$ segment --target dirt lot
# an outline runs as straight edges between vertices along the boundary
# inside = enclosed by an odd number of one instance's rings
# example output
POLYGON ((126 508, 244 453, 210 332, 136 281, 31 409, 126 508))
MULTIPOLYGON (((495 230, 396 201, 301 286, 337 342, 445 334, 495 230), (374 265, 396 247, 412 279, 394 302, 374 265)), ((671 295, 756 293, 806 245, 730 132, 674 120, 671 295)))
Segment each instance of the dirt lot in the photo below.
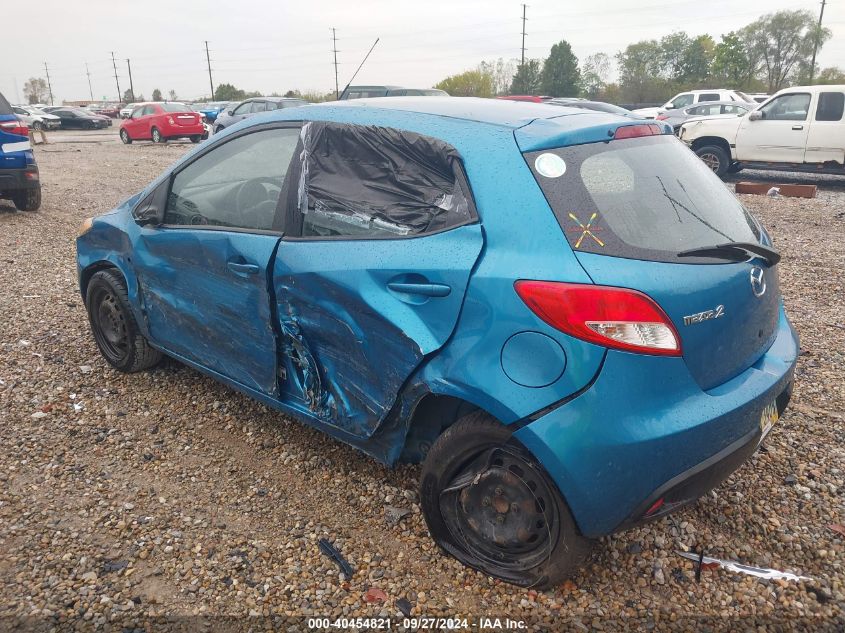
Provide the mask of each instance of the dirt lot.
MULTIPOLYGON (((470 626, 483 616, 508 616, 542 630, 618 630, 646 625, 669 630, 740 630, 757 625, 771 629, 841 630, 845 599, 845 537, 829 526, 844 524, 845 460, 845 181, 824 180, 817 200, 801 200, 743 196, 743 202, 765 222, 784 258, 779 270, 787 309, 801 336, 802 349, 793 404, 760 451, 716 491, 676 516, 601 541, 591 562, 571 581, 549 593, 519 590, 462 567, 433 546, 416 502, 417 467, 384 468, 359 453, 171 361, 149 373, 126 376, 111 370, 97 353, 77 289, 73 238, 82 219, 104 212, 148 182, 192 145, 113 144, 116 127, 93 143, 78 143, 80 135, 36 149, 44 185, 44 204, 39 213, 22 214, 0 201, 0 253, 5 272, 0 299, 0 617, 35 617, 27 622, 59 623, 80 619, 92 626, 163 616, 272 616, 251 622, 267 625, 282 616, 391 616, 402 622, 396 600, 407 599, 416 615, 468 617, 470 626), (697 584, 693 564, 674 553, 702 545, 710 555, 791 571, 813 578, 810 582, 765 581, 721 570, 705 570, 697 584), (334 542, 356 570, 346 581, 316 546, 322 536, 334 542), (364 595, 371 586, 384 591, 387 601, 368 602, 364 595), (388 506, 411 512, 397 523, 388 521, 388 506)), ((290 631, 306 627, 305 620, 289 620, 290 631)))

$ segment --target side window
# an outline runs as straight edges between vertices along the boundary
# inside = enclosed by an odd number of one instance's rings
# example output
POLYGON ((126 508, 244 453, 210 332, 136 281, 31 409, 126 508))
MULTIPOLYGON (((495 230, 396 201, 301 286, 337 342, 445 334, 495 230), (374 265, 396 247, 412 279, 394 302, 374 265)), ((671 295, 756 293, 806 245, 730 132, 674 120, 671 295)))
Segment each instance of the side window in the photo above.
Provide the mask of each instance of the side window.
POLYGON ((363 238, 392 237, 411 237, 467 223, 476 217, 458 153, 453 147, 439 140, 414 133, 383 127, 318 122, 309 122, 303 128, 298 201, 292 210, 291 226, 302 236, 321 239, 336 237, 363 238))
POLYGON ((145 108, 143 107, 136 107, 132 112, 130 116, 130 118, 135 119, 140 118, 144 113, 145 108))
POLYGON ((810 102, 810 94, 806 93, 793 93, 779 96, 770 101, 760 109, 763 119, 770 120, 803 121, 807 118, 810 102))
POLYGON ((272 111, 277 109, 281 107, 279 103, 278 102, 268 101, 269 102, 265 102, 265 110, 268 111, 272 111))
POLYGON ((815 117, 815 121, 840 121, 845 111, 845 93, 841 92, 820 92, 819 99, 815 117))
POLYGON ((255 102, 246 102, 237 107, 234 111, 234 115, 242 115, 250 113, 255 102))
POLYGON ((235 138, 213 149, 179 171, 173 179, 166 207, 164 223, 171 225, 204 225, 248 229, 270 230, 281 226, 276 217, 277 204, 299 136, 299 128, 278 128, 249 133, 235 138))
POLYGON ((699 95, 698 101, 700 102, 719 101, 721 96, 717 93, 703 93, 699 95))
POLYGON ((27 115, 28 113, 22 109, 17 107, 14 107, 13 110, 15 114, 22 115, 27 115))
POLYGON ((266 111, 267 107, 267 103, 263 101, 254 101, 250 113, 258 113, 266 111))
POLYGON ((682 108, 693 103, 693 95, 689 93, 685 93, 678 96, 671 102, 675 109, 682 108))

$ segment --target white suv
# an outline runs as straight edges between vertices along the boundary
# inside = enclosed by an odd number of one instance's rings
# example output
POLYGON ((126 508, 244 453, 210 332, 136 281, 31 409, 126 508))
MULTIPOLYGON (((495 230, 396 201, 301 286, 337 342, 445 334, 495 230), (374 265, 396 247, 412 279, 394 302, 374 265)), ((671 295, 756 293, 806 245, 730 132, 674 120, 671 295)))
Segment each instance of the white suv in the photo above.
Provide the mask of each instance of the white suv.
POLYGON ((692 90, 680 93, 676 95, 660 107, 654 108, 645 108, 634 110, 634 113, 647 118, 654 118, 667 110, 682 108, 702 102, 719 101, 730 101, 749 102, 754 103, 754 100, 749 96, 739 91, 723 89, 712 89, 708 90, 692 90))

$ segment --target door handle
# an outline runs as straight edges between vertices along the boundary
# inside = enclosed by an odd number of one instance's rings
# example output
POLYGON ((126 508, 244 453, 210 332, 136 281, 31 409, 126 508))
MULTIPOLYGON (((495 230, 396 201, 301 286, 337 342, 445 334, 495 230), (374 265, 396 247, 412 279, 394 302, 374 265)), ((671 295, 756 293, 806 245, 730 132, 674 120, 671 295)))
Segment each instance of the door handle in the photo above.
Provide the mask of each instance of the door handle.
POLYGON ((255 264, 232 262, 234 261, 230 261, 226 263, 229 270, 238 274, 256 274, 260 272, 260 267, 255 264))
POLYGON ((793 125, 792 128, 792 130, 801 130, 803 129, 803 125, 793 125))
POLYGON ((400 293, 433 297, 445 297, 449 295, 451 290, 450 286, 444 284, 430 283, 396 282, 389 282, 387 286, 389 290, 400 293))

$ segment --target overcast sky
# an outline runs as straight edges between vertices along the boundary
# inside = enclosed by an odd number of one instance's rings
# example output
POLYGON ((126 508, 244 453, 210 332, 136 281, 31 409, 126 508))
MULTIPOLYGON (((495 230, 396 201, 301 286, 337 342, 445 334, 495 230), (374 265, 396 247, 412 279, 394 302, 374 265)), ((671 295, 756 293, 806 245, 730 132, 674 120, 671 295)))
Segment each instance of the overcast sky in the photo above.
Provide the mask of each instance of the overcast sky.
MULTIPOLYGON (((476 66, 482 60, 520 57, 522 5, 512 0, 232 0, 225 2, 162 0, 79 0, 75 1, 40 0, 34 4, 15 3, 14 14, 37 16, 37 23, 12 20, 16 27, 5 30, 0 45, 0 91, 12 102, 23 100, 23 84, 29 77, 45 77, 43 62, 47 62, 56 101, 90 98, 85 63, 89 66, 94 98, 114 100, 117 94, 110 53, 114 50, 121 92, 129 86, 126 59, 130 58, 135 92, 149 97, 155 87, 166 95, 171 88, 184 100, 206 96, 210 90, 203 41, 209 41, 214 84, 228 82, 247 90, 283 93, 290 89, 333 90, 335 81, 330 27, 336 27, 340 86, 344 86, 377 36, 382 39, 354 82, 428 87, 445 77, 476 66)), ((613 55, 629 43, 682 30, 694 35, 708 33, 716 37, 775 10, 804 8, 818 14, 819 0, 603 0, 591 3, 566 3, 555 0, 528 0, 526 57, 545 57, 553 43, 566 38, 579 58, 601 51, 613 55)), ((828 0, 824 22, 834 33, 819 55, 819 65, 845 67, 845 0, 828 0)))

